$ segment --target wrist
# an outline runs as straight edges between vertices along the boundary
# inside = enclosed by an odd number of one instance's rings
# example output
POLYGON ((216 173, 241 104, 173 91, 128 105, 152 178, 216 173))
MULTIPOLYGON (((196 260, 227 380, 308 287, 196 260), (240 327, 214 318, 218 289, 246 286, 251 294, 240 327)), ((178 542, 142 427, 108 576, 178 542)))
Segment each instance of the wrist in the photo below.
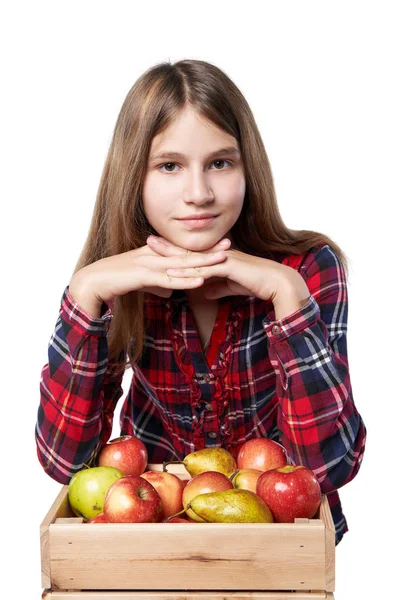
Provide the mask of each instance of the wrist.
POLYGON ((72 277, 69 286, 69 293, 77 304, 91 316, 94 318, 100 318, 101 314, 102 301, 92 291, 88 285, 86 280, 81 276, 80 271, 72 277))
POLYGON ((288 267, 292 273, 288 273, 289 277, 283 277, 277 290, 272 299, 276 320, 282 319, 297 311, 307 304, 310 297, 310 292, 304 280, 300 274, 292 268, 288 267))

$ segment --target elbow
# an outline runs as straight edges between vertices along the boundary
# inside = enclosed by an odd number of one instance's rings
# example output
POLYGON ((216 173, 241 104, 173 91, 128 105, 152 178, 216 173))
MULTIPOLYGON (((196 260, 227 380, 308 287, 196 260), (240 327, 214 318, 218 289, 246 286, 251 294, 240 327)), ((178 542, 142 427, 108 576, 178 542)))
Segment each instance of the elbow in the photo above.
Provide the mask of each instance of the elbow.
POLYGON ((334 466, 326 471, 320 483, 321 491, 325 494, 333 491, 339 489, 353 480, 359 471, 364 458, 366 438, 366 428, 360 416, 359 423, 359 427, 358 432, 353 444, 334 466))

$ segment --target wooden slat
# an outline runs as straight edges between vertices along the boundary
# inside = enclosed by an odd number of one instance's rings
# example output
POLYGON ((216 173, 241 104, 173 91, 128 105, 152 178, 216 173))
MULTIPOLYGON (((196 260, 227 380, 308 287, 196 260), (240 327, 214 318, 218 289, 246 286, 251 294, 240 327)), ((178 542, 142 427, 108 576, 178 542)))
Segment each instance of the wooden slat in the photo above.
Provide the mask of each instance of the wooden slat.
POLYGON ((324 588, 327 592, 333 592, 335 589, 335 529, 331 512, 328 499, 324 494, 321 504, 320 511, 321 518, 325 525, 325 555, 326 559, 325 564, 325 570, 326 580, 324 588))
POLYGON ((248 588, 250 582, 254 590, 325 589, 325 536, 323 524, 311 527, 307 525, 239 523, 222 524, 208 523, 199 524, 129 523, 131 524, 50 525, 51 569, 53 584, 62 589, 185 589, 189 590, 216 589, 239 590, 248 588))
POLYGON ((47 588, 51 587, 50 555, 49 542, 49 525, 55 521, 57 517, 70 516, 71 512, 68 502, 67 493, 68 495, 68 486, 62 486, 62 487, 42 522, 40 526, 41 561, 42 573, 42 587, 47 588))
POLYGON ((145 591, 141 592, 125 591, 98 591, 94 592, 82 591, 55 591, 45 590, 43 594, 43 600, 334 600, 333 594, 322 592, 261 592, 257 591, 235 592, 228 592, 212 591, 206 592, 200 591, 186 592, 179 590, 173 592, 145 591))

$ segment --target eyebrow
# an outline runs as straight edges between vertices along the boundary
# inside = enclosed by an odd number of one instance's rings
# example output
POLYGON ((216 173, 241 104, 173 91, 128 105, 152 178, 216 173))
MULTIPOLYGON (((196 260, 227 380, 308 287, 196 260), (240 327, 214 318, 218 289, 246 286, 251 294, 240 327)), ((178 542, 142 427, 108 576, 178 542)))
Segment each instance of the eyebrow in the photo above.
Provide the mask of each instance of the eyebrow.
MULTIPOLYGON (((235 155, 240 156, 240 150, 233 146, 229 146, 231 147, 226 147, 212 152, 208 154, 205 158, 205 160, 209 160, 211 158, 216 156, 229 155, 235 155)), ((178 152, 170 151, 166 151, 150 157, 150 161, 156 161, 162 159, 172 158, 177 159, 183 159, 188 158, 183 154, 178 152)))

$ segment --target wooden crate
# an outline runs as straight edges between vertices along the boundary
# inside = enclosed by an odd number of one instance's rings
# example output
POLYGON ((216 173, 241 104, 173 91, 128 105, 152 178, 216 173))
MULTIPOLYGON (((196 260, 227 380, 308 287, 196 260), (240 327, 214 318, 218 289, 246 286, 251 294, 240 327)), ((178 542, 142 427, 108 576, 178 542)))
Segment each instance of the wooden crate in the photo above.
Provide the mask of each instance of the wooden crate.
MULTIPOLYGON (((296 523, 228 523, 200 523, 85 524, 71 512, 67 496, 68 486, 63 486, 41 525, 41 548, 43 599, 50 600, 296 600, 333 600, 335 565, 335 532, 327 497, 323 496, 321 506, 314 519, 296 519, 296 523)), ((183 465, 169 465, 167 470, 183 479, 191 479, 183 465)), ((149 464, 147 470, 162 471, 163 464, 149 464)))

